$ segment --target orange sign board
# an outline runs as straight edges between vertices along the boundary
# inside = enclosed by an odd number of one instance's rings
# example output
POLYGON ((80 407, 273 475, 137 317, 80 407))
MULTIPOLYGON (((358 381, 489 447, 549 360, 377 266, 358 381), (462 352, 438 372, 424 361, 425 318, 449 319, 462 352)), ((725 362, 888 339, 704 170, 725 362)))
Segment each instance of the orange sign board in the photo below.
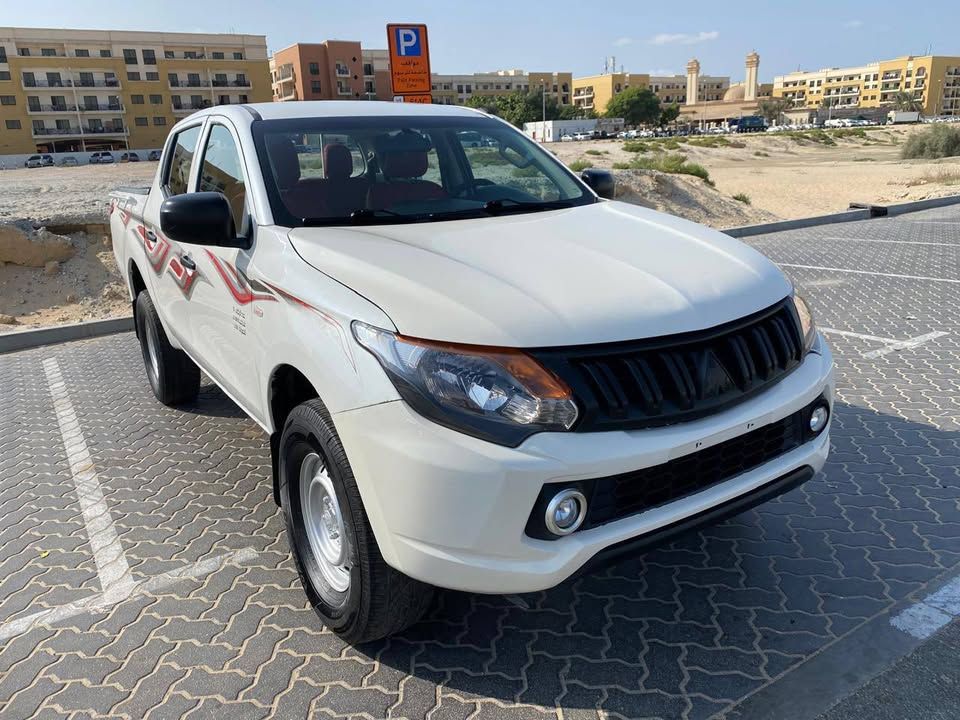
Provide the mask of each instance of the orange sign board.
POLYGON ((408 95, 402 96, 402 101, 406 103, 432 104, 432 96, 428 94, 426 95, 408 95))
MULTIPOLYGON (((387 24, 387 30, 392 90, 395 95, 429 95, 432 89, 426 24, 387 24)), ((412 99, 408 101, 419 102, 425 101, 412 99)))

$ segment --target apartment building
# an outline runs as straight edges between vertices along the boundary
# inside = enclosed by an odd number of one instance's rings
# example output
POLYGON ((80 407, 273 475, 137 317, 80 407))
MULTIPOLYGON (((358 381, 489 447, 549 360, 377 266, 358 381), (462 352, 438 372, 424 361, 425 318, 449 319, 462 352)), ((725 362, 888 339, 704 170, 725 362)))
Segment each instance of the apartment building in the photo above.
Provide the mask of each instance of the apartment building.
MULTIPOLYGON (((683 106, 688 101, 688 76, 683 75, 665 76, 652 76, 648 74, 624 73, 615 72, 573 79, 573 103, 576 107, 602 114, 611 98, 630 87, 650 88, 664 105, 678 104, 683 106)), ((730 77, 705 76, 698 76, 698 97, 700 102, 721 101, 730 85, 730 77)))
POLYGON ((520 69, 508 69, 483 73, 465 74, 432 74, 432 94, 434 103, 463 105, 472 97, 491 97, 518 92, 546 92, 547 96, 554 98, 559 105, 570 105, 572 98, 571 92, 573 83, 572 72, 526 72, 520 69))
POLYGON ((822 69, 815 72, 796 72, 774 78, 773 96, 789 99, 797 108, 815 109, 820 107, 843 108, 876 108, 894 104, 903 93, 911 95, 925 115, 960 115, 960 56, 906 56, 890 60, 879 61, 856 67, 822 69))
POLYGON ((273 101, 313 100, 390 99, 388 54, 386 50, 363 50, 357 41, 328 40, 320 43, 299 43, 275 52, 269 60, 273 101))
POLYGON ((0 154, 160 148, 171 125, 194 110, 218 104, 270 101, 270 95, 265 36, 246 35, 76 30, 0 27, 0 154))

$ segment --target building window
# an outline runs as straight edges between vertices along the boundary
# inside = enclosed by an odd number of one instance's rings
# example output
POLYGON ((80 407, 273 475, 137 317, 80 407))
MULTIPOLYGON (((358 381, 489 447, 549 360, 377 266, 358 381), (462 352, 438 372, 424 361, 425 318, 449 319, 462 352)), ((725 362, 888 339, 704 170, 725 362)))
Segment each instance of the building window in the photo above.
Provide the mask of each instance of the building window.
POLYGON ((11 73, 8 71, 0 71, 0 81, 7 81, 11 80, 11 73))
POLYGON ((0 63, 7 63, 7 59, 6 50, 4 46, 0 46, 0 63))
POLYGON ((153 116, 153 126, 166 126, 166 117, 158 116, 153 116))
POLYGON ((123 55, 125 64, 130 65, 136 65, 138 61, 137 60, 137 55, 135 49, 123 49, 123 55))
POLYGON ((211 53, 214 60, 223 60, 224 58, 224 52, 215 51, 211 53))
POLYGON ((18 50, 18 54, 23 57, 29 57, 31 53, 29 48, 19 48, 18 50))
POLYGON ((162 95, 158 94, 150 94, 150 103, 156 105, 162 104, 163 100, 162 95))
POLYGON ((171 86, 175 87, 179 86, 179 76, 175 73, 168 73, 168 81, 171 86))
POLYGON ((41 48, 41 56, 50 57, 57 55, 56 49, 52 48, 41 48))
POLYGON ((363 71, 364 75, 374 75, 374 67, 372 63, 363 63, 363 71))
POLYGON ((5 121, 6 129, 9 130, 21 130, 21 121, 18 119, 8 119, 5 121))
POLYGON ((16 97, 12 95, 0 95, 0 105, 11 106, 16 105, 16 97))
POLYGON ((132 72, 127 72, 127 79, 131 81, 140 81, 141 79, 140 73, 135 71, 130 71, 132 72))
POLYGON ((143 60, 143 64, 148 65, 157 65, 155 51, 151 49, 143 49, 142 52, 143 60))
POLYGON ((146 72, 145 77, 147 81, 159 81, 159 73, 154 71, 146 72))
POLYGON ((241 103, 245 103, 249 102, 247 94, 240 94, 239 97, 239 102, 241 103))
POLYGON ((319 63, 315 62, 309 62, 309 75, 320 75, 319 63))
POLYGON ((170 50, 166 50, 165 49, 164 54, 165 59, 174 59, 175 55, 174 51, 170 50))
POLYGON ((111 50, 107 49, 101 49, 99 52, 99 56, 102 58, 108 58, 112 57, 112 54, 111 50))
POLYGON ((335 63, 335 71, 337 76, 344 77, 349 77, 349 69, 346 64, 338 60, 335 63))
POLYGON ((88 49, 75 49, 75 57, 81 57, 86 58, 90 57, 90 53, 88 49))
POLYGON ((311 92, 317 94, 321 93, 321 85, 320 81, 316 80, 311 80, 311 92))
POLYGON ((197 55, 196 51, 184 51, 183 55, 185 59, 197 59, 197 55))
POLYGON ((238 73, 236 76, 236 80, 235 85, 245 87, 249 85, 249 84, 244 73, 238 73))
POLYGON ((148 117, 135 117, 134 121, 136 126, 144 127, 148 125, 148 117))
POLYGON ((241 52, 234 52, 233 55, 233 59, 236 60, 243 60, 244 58, 243 53, 241 52))
POLYGON ((144 96, 141 94, 132 94, 131 97, 131 103, 135 105, 140 105, 144 104, 144 96))

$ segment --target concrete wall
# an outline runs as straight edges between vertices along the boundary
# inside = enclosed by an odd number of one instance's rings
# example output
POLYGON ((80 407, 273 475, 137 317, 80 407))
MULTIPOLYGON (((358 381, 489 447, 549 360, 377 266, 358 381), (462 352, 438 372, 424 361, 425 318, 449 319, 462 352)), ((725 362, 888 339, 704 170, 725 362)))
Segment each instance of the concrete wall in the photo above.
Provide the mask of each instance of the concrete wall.
MULTIPOLYGON (((0 170, 23 169, 26 159, 37 153, 31 153, 29 154, 12 154, 0 155, 0 170)), ((66 152, 62 153, 45 153, 52 156, 56 165, 61 165, 63 158, 68 157, 76 158, 77 162, 81 165, 88 164, 89 158, 93 153, 91 152, 66 152)), ((148 153, 153 149, 162 150, 162 147, 142 149, 138 148, 131 151, 138 153, 141 161, 146 162, 148 153)), ((120 157, 124 151, 112 151, 115 161, 119 162, 120 157)))

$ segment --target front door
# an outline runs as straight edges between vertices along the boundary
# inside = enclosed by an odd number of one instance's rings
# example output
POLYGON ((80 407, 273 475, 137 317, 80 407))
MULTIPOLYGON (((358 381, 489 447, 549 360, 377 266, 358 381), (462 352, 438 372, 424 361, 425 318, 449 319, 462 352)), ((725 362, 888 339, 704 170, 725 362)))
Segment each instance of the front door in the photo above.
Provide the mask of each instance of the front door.
MULTIPOLYGON (((249 411, 260 416, 258 382, 250 333, 254 316, 262 312, 263 303, 277 301, 272 294, 255 289, 246 273, 253 250, 205 246, 184 246, 189 252, 199 277, 191 296, 189 312, 189 342, 209 370, 217 372, 217 380, 249 411)), ((236 133, 225 119, 214 118, 210 120, 202 138, 194 187, 199 192, 217 192, 225 196, 232 210, 236 235, 250 235, 253 231, 249 216, 244 165, 236 133)))

